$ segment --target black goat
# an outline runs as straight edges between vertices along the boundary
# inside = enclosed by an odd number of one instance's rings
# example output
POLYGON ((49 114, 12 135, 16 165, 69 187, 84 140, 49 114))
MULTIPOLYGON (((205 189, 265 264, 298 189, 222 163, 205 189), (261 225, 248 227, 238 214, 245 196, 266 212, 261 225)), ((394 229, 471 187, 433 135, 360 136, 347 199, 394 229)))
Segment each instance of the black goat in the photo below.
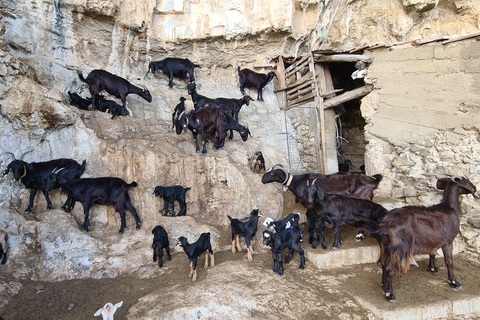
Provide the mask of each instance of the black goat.
POLYGON ((0 230, 0 254, 1 264, 3 265, 6 263, 7 259, 7 255, 8 249, 7 245, 8 235, 5 231, 0 230))
POLYGON ((197 241, 191 244, 189 244, 187 239, 183 236, 178 238, 178 241, 181 247, 183 247, 184 252, 186 253, 190 262, 190 269, 189 276, 194 283, 197 279, 197 275, 196 271, 197 263, 199 257, 206 253, 205 260, 204 268, 207 269, 208 267, 208 255, 209 253, 211 262, 210 264, 212 268, 215 266, 214 259, 214 254, 211 246, 210 239, 210 232, 206 233, 202 233, 197 241))
MULTIPOLYGON (((340 247, 342 242, 340 231, 340 227, 344 223, 356 226, 362 228, 370 223, 379 224, 388 212, 384 207, 369 200, 350 197, 337 194, 329 194, 324 192, 319 186, 315 184, 316 178, 312 181, 307 180, 307 186, 306 190, 308 203, 315 204, 322 206, 324 217, 329 217, 333 225, 335 237, 333 248, 336 249, 340 247)), ((363 240, 363 229, 360 232, 363 240)), ((379 242, 379 237, 375 236, 379 242)))
POLYGON ((143 98, 148 102, 152 102, 152 97, 149 91, 146 87, 141 88, 134 85, 125 79, 110 73, 104 70, 97 69, 90 72, 86 79, 80 72, 78 77, 84 82, 88 84, 90 93, 92 97, 92 104, 93 110, 97 110, 96 101, 100 92, 104 90, 110 94, 122 100, 122 107, 126 108, 126 97, 130 94, 136 94, 143 98))
MULTIPOLYGON (((307 227, 309 234, 309 244, 311 244, 313 249, 317 249, 317 241, 321 241, 322 248, 327 250, 327 246, 325 240, 325 229, 324 222, 325 218, 319 216, 314 208, 309 208, 306 213, 307 223, 307 227)), ((328 223, 332 223, 330 219, 326 215, 328 223)))
POLYGON ((187 87, 188 88, 188 92, 192 99, 194 106, 194 110, 198 110, 206 106, 221 108, 221 107, 226 108, 223 103, 215 99, 209 98, 205 96, 198 94, 196 90, 196 86, 195 82, 190 82, 187 87))
POLYGON ((266 218, 263 224, 266 228, 277 233, 285 229, 292 228, 299 228, 299 221, 301 214, 299 213, 292 213, 288 215, 283 219, 278 221, 274 221, 271 217, 266 218))
POLYGON ((152 72, 154 75, 157 70, 163 71, 169 78, 169 88, 172 89, 173 87, 173 77, 183 77, 189 82, 195 81, 194 74, 194 68, 201 66, 193 64, 190 60, 186 59, 176 58, 166 58, 160 61, 153 61, 149 63, 149 68, 147 72, 152 72))
POLYGON ((163 267, 163 260, 162 262, 163 254, 163 250, 164 248, 167 255, 167 258, 170 262, 172 259, 170 253, 168 235, 166 231, 162 226, 158 225, 152 231, 153 236, 154 234, 152 246, 153 252, 153 261, 156 262, 157 256, 157 252, 158 254, 159 263, 159 268, 163 267))
POLYGON ((377 187, 383 176, 378 174, 371 177, 360 173, 338 173, 327 175, 315 173, 307 173, 299 175, 292 175, 282 166, 277 164, 268 170, 262 177, 262 183, 265 184, 273 182, 278 182, 282 184, 285 190, 290 190, 295 196, 295 202, 300 201, 304 206, 308 208, 309 203, 307 199, 306 186, 307 179, 311 180, 316 179, 315 184, 325 192, 331 194, 338 194, 363 199, 372 200, 373 196, 373 192, 377 187))
MULTIPOLYGON (((231 115, 235 120, 237 123, 239 120, 238 115, 241 109, 244 104, 248 106, 250 101, 255 101, 249 96, 244 96, 240 99, 219 98, 215 99, 220 102, 222 104, 221 107, 222 111, 226 113, 231 115)), ((230 135, 230 141, 233 137, 233 133, 231 130, 230 135)))
POLYGON ((348 159, 346 159, 341 162, 338 163, 338 170, 340 173, 344 173, 349 172, 351 166, 352 168, 353 166, 352 162, 348 159))
POLYGON ((388 212, 382 223, 378 226, 374 224, 368 230, 377 233, 381 238, 382 287, 387 300, 395 301, 392 284, 393 276, 397 273, 406 274, 411 264, 416 264, 414 255, 426 254, 430 256, 428 271, 432 273, 438 272, 435 262, 435 256, 438 249, 442 249, 447 270, 450 286, 456 289, 462 288, 454 274, 452 251, 454 238, 459 234, 460 222, 459 216, 460 210, 459 195, 471 193, 477 200, 476 188, 467 178, 454 177, 438 179, 437 188, 444 191, 442 202, 428 207, 422 206, 408 206, 394 209, 388 212))
MULTIPOLYGON (((175 127, 175 122, 180 116, 186 110, 184 102, 185 102, 186 98, 184 98, 183 96, 179 98, 180 101, 176 106, 173 113, 172 114, 172 121, 173 125, 172 128, 175 127)), ((176 132, 179 134, 181 133, 181 127, 178 127, 176 132), (180 131, 177 130, 180 129, 180 131)))
MULTIPOLYGON (((47 202, 47 206, 46 210, 52 210, 52 204, 47 193, 59 187, 54 171, 63 168, 61 175, 70 179, 78 179, 84 172, 86 165, 86 159, 80 164, 74 160, 70 159, 62 158, 44 162, 36 162, 28 163, 22 160, 26 154, 33 151, 33 149, 22 154, 19 159, 16 159, 14 154, 10 152, 5 152, 12 156, 13 160, 6 168, 4 175, 12 172, 15 180, 20 181, 25 185, 25 187, 30 189, 30 197, 29 204, 24 213, 31 213, 33 206, 33 201, 38 189, 41 189, 47 202)), ((70 193, 62 209, 67 211, 75 204, 70 193)))
POLYGON ((250 212, 251 218, 247 221, 243 222, 238 219, 231 218, 228 214, 227 216, 230 220, 232 233, 232 253, 236 253, 235 246, 235 241, 237 248, 241 253, 242 249, 239 242, 239 236, 245 237, 245 240, 247 248, 247 256, 249 261, 253 261, 253 250, 250 245, 251 240, 255 237, 258 227, 258 221, 261 214, 259 209, 255 209, 250 212))
POLYGON ((154 192, 155 196, 161 196, 164 200, 164 207, 165 211, 164 215, 167 216, 168 214, 168 207, 170 204, 172 211, 172 217, 176 216, 175 215, 174 205, 174 201, 177 200, 180 206, 180 211, 177 216, 181 216, 186 215, 187 207, 186 201, 185 196, 186 198, 186 192, 192 188, 185 188, 179 185, 174 185, 176 186, 171 186, 167 187, 159 186, 155 187, 154 192))
POLYGON ((69 101, 72 106, 76 106, 78 108, 82 110, 89 110, 88 108, 91 103, 91 100, 89 99, 82 98, 81 96, 76 93, 72 93, 69 91, 68 90, 69 100, 69 101))
POLYGON ((78 179, 67 179, 61 175, 57 175, 57 180, 61 189, 66 191, 73 196, 73 200, 82 203, 85 217, 84 222, 81 227, 84 232, 88 232, 88 227, 90 226, 89 217, 90 206, 94 204, 105 205, 113 205, 121 217, 121 227, 118 233, 123 234, 126 226, 125 215, 128 209, 135 218, 137 231, 140 227, 141 223, 135 208, 131 203, 128 191, 132 188, 137 186, 136 182, 128 184, 122 179, 114 177, 88 178, 78 179))
POLYGON ((213 148, 216 149, 220 149, 223 145, 226 135, 227 126, 226 121, 227 116, 220 109, 213 107, 206 107, 199 110, 193 110, 188 113, 181 113, 174 121, 177 134, 180 134, 182 129, 185 131, 190 130, 194 138, 197 153, 200 149, 196 135, 200 134, 202 139, 203 147, 202 154, 206 156, 206 135, 214 136, 216 138, 216 142, 213 148))
POLYGON ((300 230, 296 228, 289 228, 283 230, 278 233, 274 233, 267 230, 263 232, 263 241, 264 245, 269 246, 272 252, 274 262, 274 266, 273 271, 282 276, 284 272, 283 263, 284 252, 285 248, 289 248, 289 255, 285 261, 285 265, 289 263, 293 257, 294 250, 298 252, 301 260, 299 268, 304 270, 305 264, 304 250, 301 248, 300 243, 303 242, 302 236, 304 229, 300 230))
POLYGON ((277 78, 276 73, 273 71, 269 72, 268 74, 258 73, 248 69, 241 69, 239 67, 237 68, 238 72, 240 85, 240 90, 243 95, 247 95, 244 89, 245 87, 249 88, 253 88, 257 89, 257 100, 263 101, 263 97, 262 93, 263 89, 274 77, 277 78))

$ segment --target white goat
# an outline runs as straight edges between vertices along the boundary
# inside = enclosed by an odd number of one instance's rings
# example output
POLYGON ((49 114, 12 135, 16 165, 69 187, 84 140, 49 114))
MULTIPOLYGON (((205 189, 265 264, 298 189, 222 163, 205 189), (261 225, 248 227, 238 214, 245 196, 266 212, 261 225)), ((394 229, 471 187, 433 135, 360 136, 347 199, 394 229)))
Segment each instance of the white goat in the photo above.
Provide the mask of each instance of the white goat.
POLYGON ((113 316, 117 308, 121 307, 123 303, 123 301, 120 302, 114 305, 113 304, 109 302, 104 305, 104 307, 99 309, 94 315, 96 317, 102 314, 103 320, 112 320, 114 319, 113 316))

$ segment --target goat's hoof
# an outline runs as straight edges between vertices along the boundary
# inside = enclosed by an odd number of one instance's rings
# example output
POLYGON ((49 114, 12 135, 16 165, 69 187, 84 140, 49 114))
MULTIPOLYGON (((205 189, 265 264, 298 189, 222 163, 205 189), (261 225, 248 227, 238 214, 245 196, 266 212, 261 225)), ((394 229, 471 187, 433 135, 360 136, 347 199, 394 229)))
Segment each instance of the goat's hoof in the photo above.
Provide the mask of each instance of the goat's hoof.
POLYGON ((434 274, 438 273, 438 269, 435 267, 429 267, 428 270, 430 273, 434 274))
POLYGON ((119 229, 119 234, 121 234, 121 236, 124 232, 124 230, 122 228, 120 231, 119 229))
POLYGON ((172 259, 172 257, 171 256, 167 256, 167 258, 170 262, 172 259))
POLYGON ((46 211, 48 211, 52 210, 52 206, 48 206, 46 209, 46 211))
POLYGON ((89 231, 86 229, 82 229, 82 232, 87 233, 89 231))
POLYGON ((316 249, 317 248, 317 244, 315 243, 313 244, 312 245, 312 249, 316 249))
POLYGON ((141 226, 139 223, 137 226, 136 224, 136 230, 139 230, 141 226))
POLYGON ((396 302, 396 299, 394 295, 392 294, 394 293, 391 293, 387 292, 386 294, 385 292, 386 299, 390 302, 396 302))
POLYGON ((27 214, 31 213, 31 209, 26 209, 24 212, 24 214, 27 214))
POLYGON ((457 289, 461 289, 463 288, 462 285, 455 280, 449 280, 450 286, 453 288, 457 289))

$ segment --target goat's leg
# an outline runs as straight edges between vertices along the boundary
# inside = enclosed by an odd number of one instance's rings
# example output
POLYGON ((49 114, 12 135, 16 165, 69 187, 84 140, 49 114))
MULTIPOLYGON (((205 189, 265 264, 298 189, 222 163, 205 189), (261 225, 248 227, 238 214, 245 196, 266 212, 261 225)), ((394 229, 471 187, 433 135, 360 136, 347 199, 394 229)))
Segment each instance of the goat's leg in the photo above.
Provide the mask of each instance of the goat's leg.
POLYGON ((174 202, 173 198, 170 202, 172 214, 172 218, 173 217, 175 216, 175 209, 174 202))
POLYGON ((236 246, 239 252, 242 252, 243 249, 241 248, 239 240, 240 237, 237 233, 236 238, 236 246))
POLYGON ((293 256, 295 250, 293 248, 289 248, 289 253, 286 260, 285 259, 285 264, 290 264, 288 263, 292 260, 293 256))
POLYGON ((235 245, 236 239, 236 235, 235 237, 232 233, 232 253, 235 254, 236 252, 235 245))
POLYGON ((68 196, 66 201, 62 207, 61 206, 62 211, 63 209, 66 213, 69 207, 70 207, 73 200, 73 198, 71 194, 69 193, 68 192, 68 196))
POLYGON ((170 262, 172 259, 170 252, 168 244, 166 247, 165 245, 165 249, 167 256, 167 258, 170 262))
POLYGON ((334 249, 337 249, 341 247, 342 241, 340 231, 340 227, 341 223, 337 221, 333 221, 334 225, 334 230, 335 240, 333 246, 334 249))
POLYGON ((141 223, 140 218, 139 218, 135 208, 132 203, 131 203, 129 199, 126 199, 125 206, 125 208, 131 212, 135 220, 136 224, 136 230, 139 230, 141 225, 141 223))
POLYGON ((444 256, 444 260, 447 267, 448 275, 448 279, 451 287, 455 288, 456 289, 461 289, 462 285, 456 280, 454 273, 453 268, 452 243, 447 243, 442 247, 442 251, 444 256))
POLYGON ((82 226, 83 232, 88 232, 88 227, 90 226, 89 217, 89 210, 90 204, 88 203, 83 203, 84 211, 84 222, 82 226))
POLYGON ((278 261, 277 261, 278 259, 277 254, 274 252, 271 253, 273 254, 274 266, 273 271, 276 273, 278 273, 278 261))
POLYGON ((42 190, 43 194, 44 195, 47 202, 47 206, 46 210, 48 211, 52 209, 52 204, 49 198, 49 196, 48 191, 44 190, 42 190))
POLYGON ((169 74, 169 85, 168 83, 169 89, 171 89, 173 88, 173 71, 170 71, 169 74))
POLYGON ((202 154, 205 155, 207 154, 206 145, 206 138, 204 133, 201 134, 203 145, 203 147, 202 154))
POLYGON ((168 205, 169 203, 167 199, 165 197, 164 199, 164 216, 167 216, 168 214, 168 205))
POLYGON ((2 258, 1 262, 0 263, 2 265, 4 265, 6 263, 7 259, 7 254, 6 249, 4 250, 0 250, 0 258, 2 258), (3 254, 3 258, 2 256, 3 254))
POLYGON ((158 243, 154 243, 152 246, 153 252, 153 262, 156 262, 157 256, 157 249, 158 243))
POLYGON ((265 101, 263 100, 263 96, 262 89, 264 88, 257 88, 258 91, 257 96, 257 100, 261 101, 265 101))
POLYGON ((393 272, 391 264, 390 264, 384 268, 384 273, 382 276, 384 282, 383 285, 383 290, 385 294, 387 300, 391 302, 395 302, 396 299, 393 293, 392 281, 393 277, 393 272))
POLYGON ((25 210, 24 213, 26 214, 31 213, 33 205, 33 201, 37 192, 37 189, 35 188, 31 188, 30 191, 29 205, 28 206, 25 210))
POLYGON ((428 271, 433 274, 439 273, 438 272, 438 270, 435 264, 435 254, 431 253, 430 255, 429 253, 429 260, 428 271))
POLYGON ((193 262, 191 261, 189 265, 189 278, 192 278, 194 271, 193 266, 193 262))
POLYGON ((200 148, 198 142, 197 135, 196 133, 192 133, 192 134, 194 138, 196 149, 197 154, 199 151, 200 153, 200 148))
POLYGON ((230 130, 229 140, 233 140, 233 130, 230 130))
POLYGON ((159 246, 157 246, 158 253, 159 263, 159 268, 162 268, 163 266, 163 251, 161 247, 159 246))
POLYGON ((211 259, 210 264, 211 268, 214 268, 215 267, 215 263, 213 250, 211 250, 210 253, 210 261, 211 259))
POLYGON ((284 273, 283 260, 284 254, 284 250, 281 250, 281 251, 278 258, 278 265, 279 263, 278 273, 279 275, 283 275, 284 273))
POLYGON ((119 234, 123 234, 126 226, 126 213, 124 209, 122 207, 121 209, 117 209, 118 213, 119 212, 121 219, 121 227, 119 231, 119 234))
POLYGON ((247 255, 248 261, 252 262, 253 261, 252 252, 250 244, 251 244, 251 240, 250 238, 246 238, 245 241, 246 241, 247 251, 247 255))
POLYGON ((192 262, 193 273, 192 276, 192 280, 194 283, 197 279, 197 273, 196 271, 198 258, 195 258, 192 262))
POLYGON ((205 256, 204 269, 208 269, 208 260, 210 253, 207 251, 205 254, 205 256))
POLYGON ((355 242, 361 242, 364 238, 364 232, 366 231, 362 230, 359 230, 359 231, 355 237, 355 239, 354 237, 355 242))
POLYGON ((245 80, 242 81, 242 79, 240 79, 240 90, 243 95, 247 95, 244 89, 245 87, 245 80))

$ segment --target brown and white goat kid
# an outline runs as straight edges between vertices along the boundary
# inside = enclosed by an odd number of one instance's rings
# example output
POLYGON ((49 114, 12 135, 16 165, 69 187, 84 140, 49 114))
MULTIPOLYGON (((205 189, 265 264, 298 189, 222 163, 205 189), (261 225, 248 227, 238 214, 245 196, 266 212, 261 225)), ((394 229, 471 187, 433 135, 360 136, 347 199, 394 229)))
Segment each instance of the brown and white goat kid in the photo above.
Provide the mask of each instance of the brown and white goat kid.
POLYGON ((214 254, 211 246, 210 239, 210 232, 207 233, 202 233, 199 238, 196 242, 190 244, 186 238, 182 236, 178 238, 178 245, 182 246, 184 251, 187 255, 190 262, 189 266, 190 268, 189 277, 192 278, 192 282, 196 282, 197 278, 197 274, 196 270, 198 258, 205 253, 205 261, 204 268, 207 269, 208 267, 208 255, 210 255, 210 264, 212 268, 215 266, 214 259, 214 254))
POLYGON ((441 178, 436 183, 437 188, 445 191, 441 203, 429 207, 419 206, 408 206, 391 210, 378 227, 377 233, 381 236, 381 260, 383 272, 382 279, 383 290, 388 301, 396 301, 393 293, 392 280, 395 273, 406 274, 411 264, 415 264, 414 255, 428 254, 430 258, 428 269, 430 273, 437 273, 437 268, 434 261, 437 250, 441 247, 448 273, 448 278, 450 285, 457 290, 462 287, 456 279, 454 274, 452 253, 453 241, 459 232, 460 221, 459 216, 459 195, 471 193, 477 199, 475 186, 466 178, 441 178))

